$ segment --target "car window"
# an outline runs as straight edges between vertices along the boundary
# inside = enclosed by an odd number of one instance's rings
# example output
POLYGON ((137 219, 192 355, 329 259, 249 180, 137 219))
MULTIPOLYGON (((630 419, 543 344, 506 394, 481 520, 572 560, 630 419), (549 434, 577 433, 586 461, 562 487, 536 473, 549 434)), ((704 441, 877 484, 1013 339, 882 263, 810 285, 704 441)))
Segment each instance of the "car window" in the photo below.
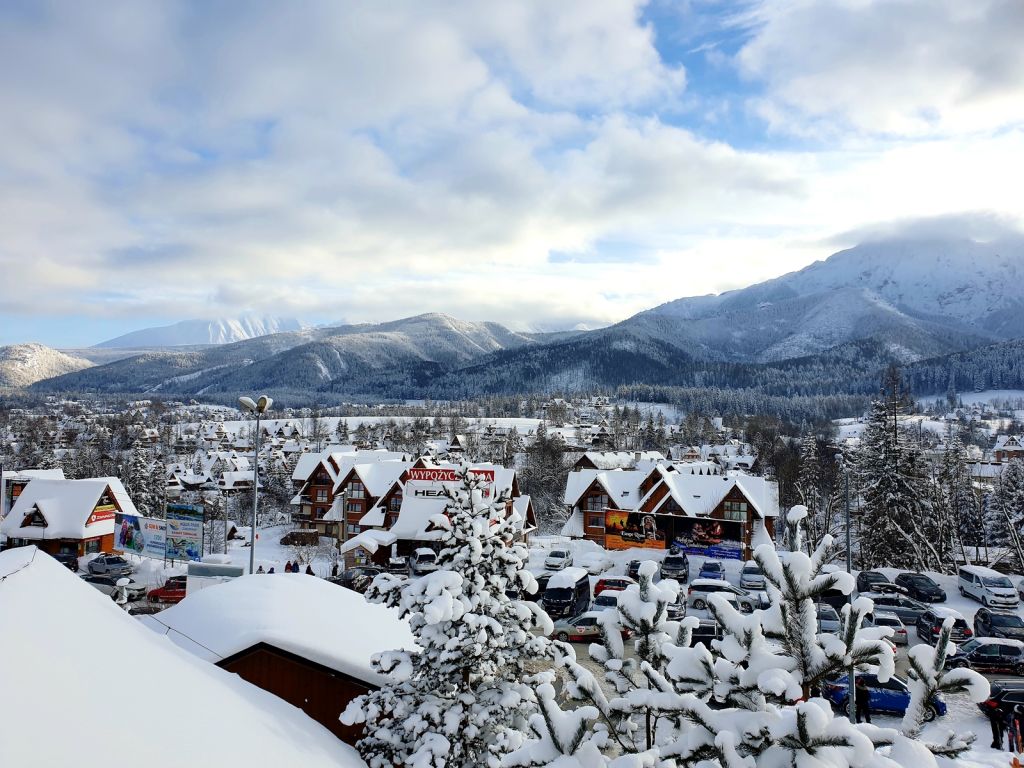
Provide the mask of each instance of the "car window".
POLYGON ((1024 691, 1010 691, 1002 700, 1003 702, 1016 704, 1020 704, 1024 703, 1024 691))
POLYGON ((1005 658, 1018 658, 1021 654, 1021 649, 1010 646, 1003 646, 1001 649, 1001 655, 1005 658))
POLYGON ((1013 586, 1009 579, 1004 576, 998 577, 988 577, 983 579, 984 585, 988 587, 1012 589, 1013 586))
POLYGON ((596 625, 596 618, 592 617, 587 617, 580 619, 577 623, 578 626, 592 626, 596 625))
POLYGON ((1000 651, 999 646, 993 645, 982 645, 978 650, 978 654, 985 657, 998 656, 1000 651))
POLYGON ((1013 614, 986 614, 985 619, 989 620, 993 626, 1004 627, 1024 627, 1024 619, 1017 615, 1013 614))

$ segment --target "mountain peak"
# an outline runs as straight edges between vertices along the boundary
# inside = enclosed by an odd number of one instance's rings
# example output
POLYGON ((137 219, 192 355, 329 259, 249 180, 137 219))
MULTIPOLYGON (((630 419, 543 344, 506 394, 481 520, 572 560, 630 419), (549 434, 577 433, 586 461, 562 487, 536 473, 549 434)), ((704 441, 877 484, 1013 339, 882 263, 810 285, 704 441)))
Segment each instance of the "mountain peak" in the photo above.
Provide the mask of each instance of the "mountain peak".
POLYGON ((138 330, 94 345, 101 348, 143 348, 227 344, 277 333, 305 330, 306 326, 298 320, 285 318, 244 315, 238 318, 197 319, 182 321, 174 324, 138 330))

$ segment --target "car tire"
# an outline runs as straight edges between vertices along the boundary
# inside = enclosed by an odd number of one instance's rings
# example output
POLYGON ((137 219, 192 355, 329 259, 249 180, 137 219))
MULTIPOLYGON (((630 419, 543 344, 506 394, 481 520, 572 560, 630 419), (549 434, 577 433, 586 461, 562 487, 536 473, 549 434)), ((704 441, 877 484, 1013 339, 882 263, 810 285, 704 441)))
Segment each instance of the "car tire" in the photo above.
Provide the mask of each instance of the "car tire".
POLYGON ((934 705, 929 704, 925 709, 924 713, 923 718, 925 722, 932 722, 938 717, 938 713, 934 705))
POLYGON ((707 603, 703 599, 699 599, 694 600, 693 607, 698 610, 703 610, 707 608, 707 603))
POLYGON ((569 642, 569 637, 566 632, 559 632, 556 636, 556 640, 563 642, 569 642))

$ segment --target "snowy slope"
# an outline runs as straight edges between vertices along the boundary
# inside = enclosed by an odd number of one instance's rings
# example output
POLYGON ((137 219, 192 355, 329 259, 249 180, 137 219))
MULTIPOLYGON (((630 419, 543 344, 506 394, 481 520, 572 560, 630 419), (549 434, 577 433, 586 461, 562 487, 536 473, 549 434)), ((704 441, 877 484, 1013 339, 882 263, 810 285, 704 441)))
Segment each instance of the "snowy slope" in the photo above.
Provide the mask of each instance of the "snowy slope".
POLYGON ((967 240, 931 241, 898 239, 864 244, 835 254, 804 269, 748 288, 717 295, 680 299, 642 313, 619 325, 636 333, 668 341, 712 359, 759 362, 803 356, 858 339, 875 338, 894 345, 898 356, 907 360, 943 354, 977 345, 1024 335, 1024 239, 982 243, 967 240))
POLYGON ((24 387, 41 380, 84 369, 93 365, 90 361, 71 356, 37 343, 28 343, 0 347, 0 387, 24 387))
POLYGON ((0 708, 3 736, 0 740, 0 765, 24 767, 142 765, 148 768, 169 768, 181 766, 288 766, 354 768, 365 766, 354 750, 295 707, 208 662, 199 659, 142 626, 109 599, 33 546, 0 552, 0 614, 8 631, 0 632, 0 657, 6 661, 0 708), (108 700, 102 706, 88 700, 97 697, 108 700))
POLYGON ((136 331, 102 342, 95 346, 105 348, 142 348, 221 344, 226 344, 276 333, 302 330, 305 326, 297 320, 272 317, 262 317, 249 315, 238 318, 222 318, 210 320, 189 320, 166 326, 149 328, 136 331))

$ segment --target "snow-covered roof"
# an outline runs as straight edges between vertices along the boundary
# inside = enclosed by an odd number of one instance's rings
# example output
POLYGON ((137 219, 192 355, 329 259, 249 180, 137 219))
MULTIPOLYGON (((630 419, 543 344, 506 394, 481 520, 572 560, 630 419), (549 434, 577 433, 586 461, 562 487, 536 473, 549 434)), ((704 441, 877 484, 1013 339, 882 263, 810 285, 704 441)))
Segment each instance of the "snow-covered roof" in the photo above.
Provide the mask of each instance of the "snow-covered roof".
POLYGON ((589 575, 585 568, 572 566, 563 569, 554 573, 550 578, 547 585, 547 589, 556 588, 573 588, 577 582, 589 575))
MULTIPOLYGON (((391 486, 411 464, 411 462, 391 459, 370 463, 364 463, 360 453, 359 462, 352 467, 363 484, 369 496, 380 497, 389 490, 391 486)), ((338 481, 335 485, 335 491, 337 491, 348 472, 338 476, 338 481)))
POLYGON ((564 502, 568 506, 575 506, 581 497, 595 480, 603 487, 614 507, 629 510, 635 509, 639 499, 639 486, 650 472, 631 470, 618 470, 606 471, 590 469, 585 469, 568 473, 564 502))
POLYGON ((341 546, 339 551, 343 554, 361 547, 371 554, 373 554, 382 546, 390 546, 396 542, 398 537, 392 532, 372 529, 364 531, 350 539, 341 546))
POLYGON ((112 681, 112 670, 121 670, 133 677, 174 682, 169 685, 138 685, 131 689, 131 703, 142 716, 128 716, 132 743, 151 745, 143 760, 147 768, 177 768, 185 762, 225 766, 294 766, 297 754, 306 768, 366 768, 354 750, 297 708, 234 675, 194 657, 144 627, 105 596, 32 546, 0 552, 0 616, 18 631, 0 632, 0 657, 6 660, 0 712, 4 735, 0 740, 0 766, 64 766, 120 762, 108 748, 83 752, 83 745, 96 744, 97 735, 112 732, 111 708, 103 706, 83 706, 83 696, 55 696, 53 692, 72 680, 77 690, 99 696, 118 688, 112 681), (187 757, 167 739, 176 733, 187 737, 187 757), (45 610, 47 606, 59 605, 61 610, 45 610))
POLYGON ((174 642, 199 657, 216 662, 262 642, 292 653, 369 683, 380 685, 386 680, 371 668, 370 659, 374 654, 393 649, 415 649, 415 644, 407 622, 400 618, 396 610, 366 601, 362 595, 319 578, 302 574, 255 575, 241 577, 190 595, 180 603, 159 614, 141 618, 149 628, 168 635, 174 642))
POLYGON ((664 461, 665 457, 660 451, 610 451, 606 452, 594 451, 584 452, 583 457, 591 461, 597 469, 603 470, 626 469, 633 468, 639 462, 653 462, 664 461))
POLYGON ((578 509, 572 512, 564 524, 560 532, 561 536, 567 536, 573 538, 582 538, 585 534, 583 517, 583 513, 578 509))
POLYGON ((114 477, 73 480, 38 478, 28 484, 0 526, 0 530, 6 537, 33 540, 68 539, 86 539, 112 534, 114 530, 114 513, 105 519, 93 519, 92 514, 107 490, 122 512, 131 515, 139 514, 119 479, 114 477), (46 526, 23 525, 27 518, 37 511, 42 515, 46 526))

